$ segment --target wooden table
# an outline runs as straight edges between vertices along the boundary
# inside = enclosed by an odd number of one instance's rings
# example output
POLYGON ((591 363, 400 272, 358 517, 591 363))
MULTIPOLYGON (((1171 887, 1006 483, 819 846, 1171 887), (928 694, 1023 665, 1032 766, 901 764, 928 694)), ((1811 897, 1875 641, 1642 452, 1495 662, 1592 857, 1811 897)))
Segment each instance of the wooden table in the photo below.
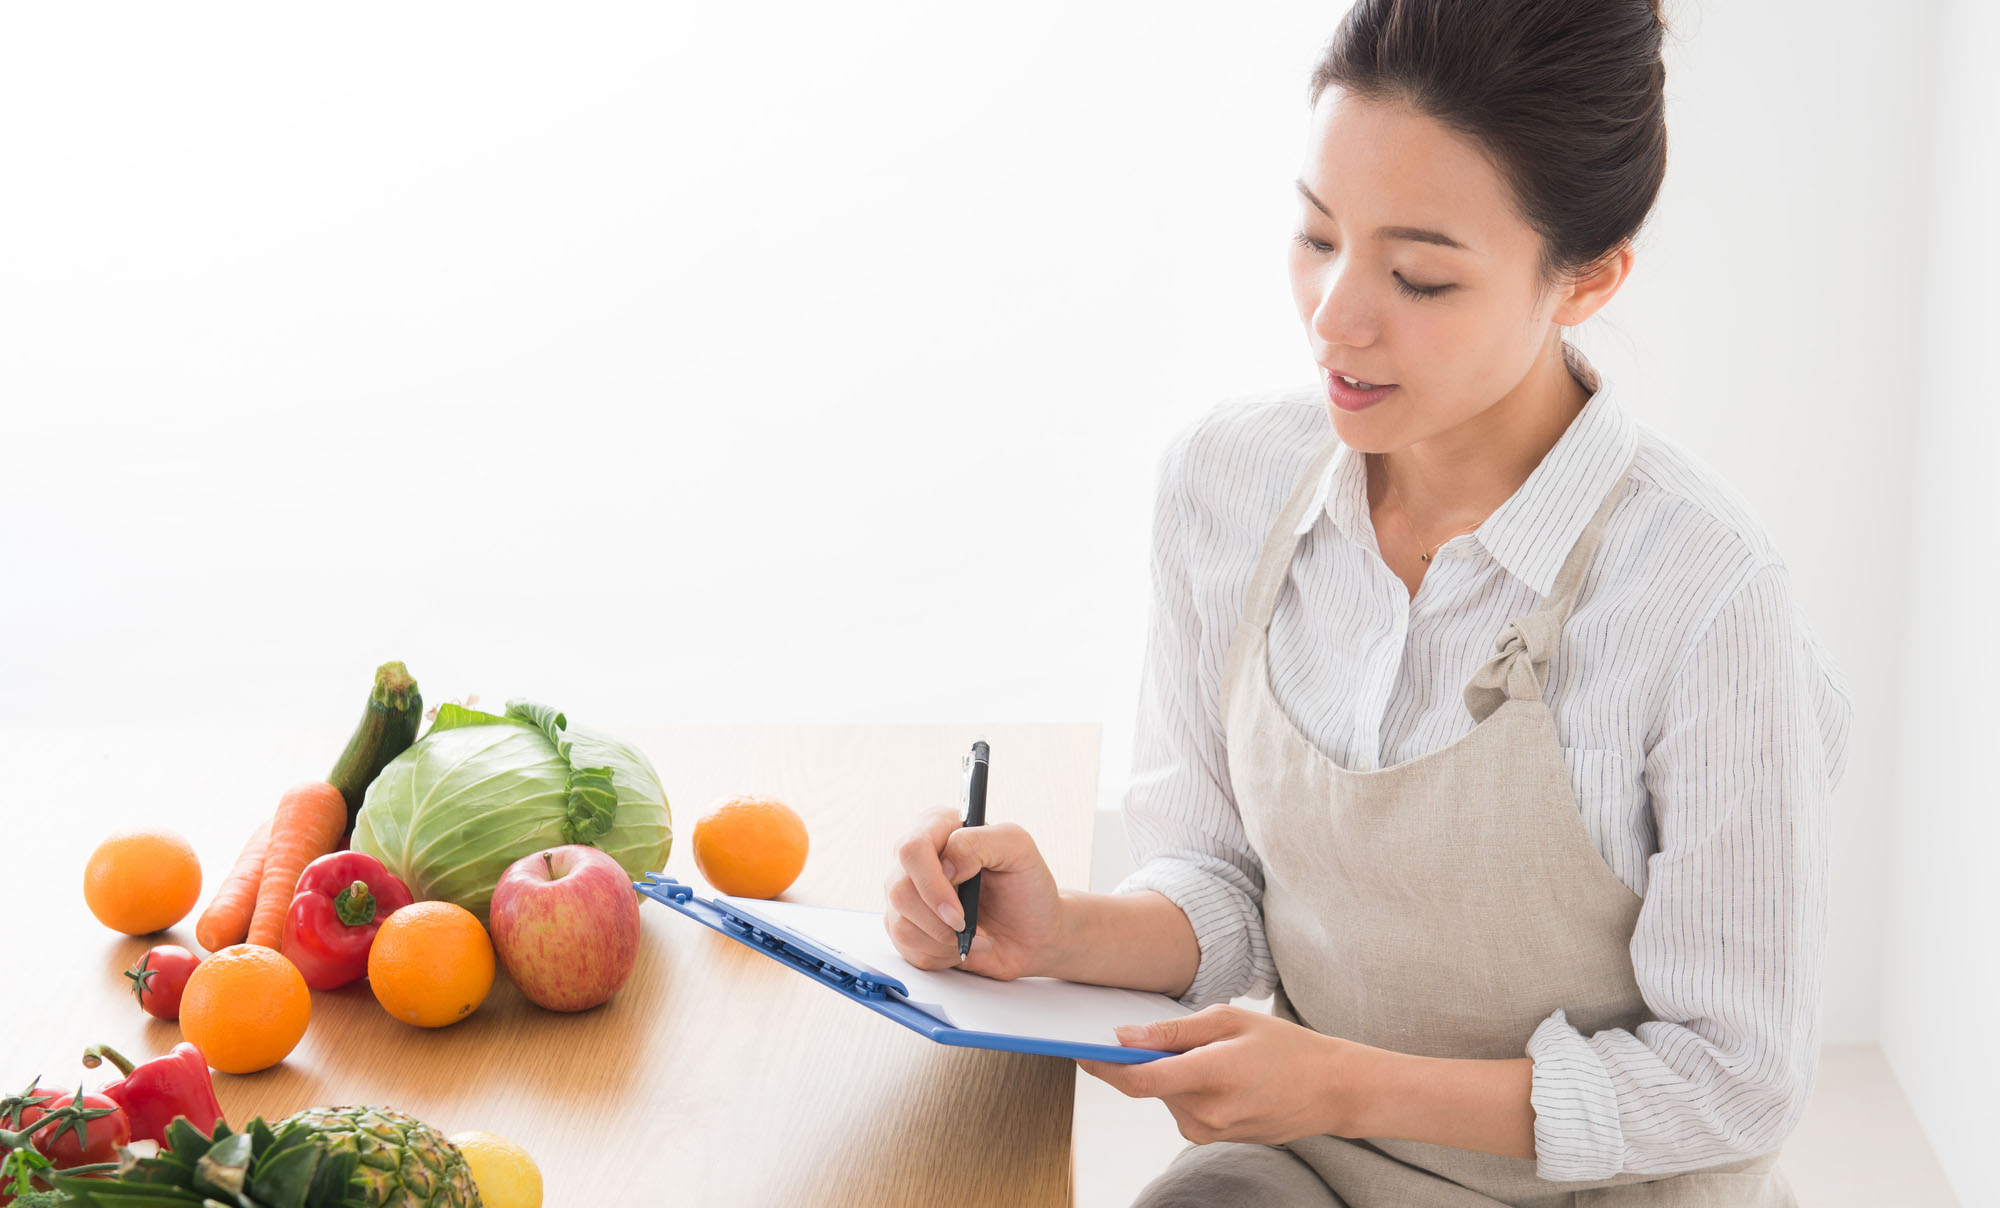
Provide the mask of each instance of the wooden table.
MULTIPOLYGON (((313 1019, 302 1043, 281 1066, 249 1076, 214 1075, 220 1100, 231 1124, 324 1104, 378 1103, 405 1111, 448 1132, 485 1128, 524 1145, 543 1170, 550 1207, 626 1202, 714 1205, 1069 1204, 1074 1064, 1064 1059, 940 1046, 653 902, 642 902, 643 944, 634 976, 608 1005, 572 1016, 535 1008, 500 973, 488 1001, 467 1020, 439 1031, 408 1027, 382 1012, 364 983, 313 995, 313 1019)), ((203 905, 248 833, 290 784, 326 774, 346 734, 283 728, 0 729, 0 836, 12 914, 8 985, 0 994, 0 1085, 12 1091, 39 1074, 50 1084, 101 1086, 115 1071, 80 1067, 85 1045, 107 1042, 140 1061, 180 1041, 179 1026, 140 1013, 120 973, 154 942, 193 943, 194 915, 162 936, 129 939, 99 925, 81 899, 82 867, 98 840, 120 825, 168 825, 191 840, 204 863, 203 905)), ((722 796, 752 791, 776 795, 803 814, 812 838, 808 864, 785 900, 880 911, 894 844, 924 808, 958 802, 961 756, 978 733, 995 748, 989 815, 1029 827, 1062 885, 1087 885, 1100 735, 1096 725, 607 727, 647 752, 665 784, 677 834, 665 871, 708 895, 687 846, 696 818, 722 796)))

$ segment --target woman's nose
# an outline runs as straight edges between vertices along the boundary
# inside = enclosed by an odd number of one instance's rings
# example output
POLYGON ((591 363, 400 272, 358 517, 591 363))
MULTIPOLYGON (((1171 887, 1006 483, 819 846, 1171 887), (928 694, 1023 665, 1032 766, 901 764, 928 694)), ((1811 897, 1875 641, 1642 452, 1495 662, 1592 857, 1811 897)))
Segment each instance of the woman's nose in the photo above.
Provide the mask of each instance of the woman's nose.
POLYGON ((1322 344, 1364 347, 1374 342, 1379 330, 1379 322, 1374 313, 1374 301, 1368 296, 1357 273, 1346 267, 1329 267, 1320 282, 1320 295, 1310 320, 1313 334, 1322 344))

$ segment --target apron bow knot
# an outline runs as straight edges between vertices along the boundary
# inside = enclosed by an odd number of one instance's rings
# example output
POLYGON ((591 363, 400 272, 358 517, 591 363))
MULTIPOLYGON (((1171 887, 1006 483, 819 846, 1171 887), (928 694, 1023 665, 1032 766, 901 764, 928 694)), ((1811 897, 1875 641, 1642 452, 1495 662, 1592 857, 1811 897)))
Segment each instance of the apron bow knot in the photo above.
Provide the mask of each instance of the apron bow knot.
POLYGON ((1545 672, 1561 621, 1548 611, 1537 611, 1509 621, 1495 640, 1495 653, 1470 679, 1464 691, 1466 704, 1476 723, 1482 721, 1507 700, 1541 700, 1545 672))

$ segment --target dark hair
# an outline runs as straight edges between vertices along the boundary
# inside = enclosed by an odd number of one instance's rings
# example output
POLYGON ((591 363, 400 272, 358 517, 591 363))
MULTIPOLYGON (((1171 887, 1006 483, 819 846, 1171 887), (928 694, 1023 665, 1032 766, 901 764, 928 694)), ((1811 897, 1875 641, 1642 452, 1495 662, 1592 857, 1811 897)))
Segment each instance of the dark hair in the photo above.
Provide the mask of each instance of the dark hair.
POLYGON ((1595 265, 1638 232, 1656 200, 1666 166, 1662 0, 1357 0, 1339 26, 1311 77, 1310 103, 1331 83, 1369 100, 1398 100, 1482 145, 1512 190, 1523 218, 1544 237, 1540 269, 1543 285, 1595 265))

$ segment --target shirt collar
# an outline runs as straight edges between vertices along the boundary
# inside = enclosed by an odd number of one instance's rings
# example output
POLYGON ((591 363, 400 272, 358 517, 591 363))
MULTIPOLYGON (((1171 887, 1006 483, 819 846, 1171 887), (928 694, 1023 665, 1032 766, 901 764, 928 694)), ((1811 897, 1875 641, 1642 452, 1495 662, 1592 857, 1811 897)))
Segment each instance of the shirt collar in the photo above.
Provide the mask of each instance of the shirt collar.
MULTIPOLYGON (((1470 535, 1509 572, 1542 596, 1548 596, 1568 554, 1637 448, 1638 427, 1622 405, 1611 382, 1603 378, 1581 353, 1565 342, 1564 351, 1573 373, 1587 386, 1597 383, 1591 398, 1523 484, 1470 535)), ((1367 495, 1365 458, 1342 443, 1330 461, 1294 533, 1303 536, 1324 512, 1347 538, 1367 549, 1376 549, 1367 495)))

